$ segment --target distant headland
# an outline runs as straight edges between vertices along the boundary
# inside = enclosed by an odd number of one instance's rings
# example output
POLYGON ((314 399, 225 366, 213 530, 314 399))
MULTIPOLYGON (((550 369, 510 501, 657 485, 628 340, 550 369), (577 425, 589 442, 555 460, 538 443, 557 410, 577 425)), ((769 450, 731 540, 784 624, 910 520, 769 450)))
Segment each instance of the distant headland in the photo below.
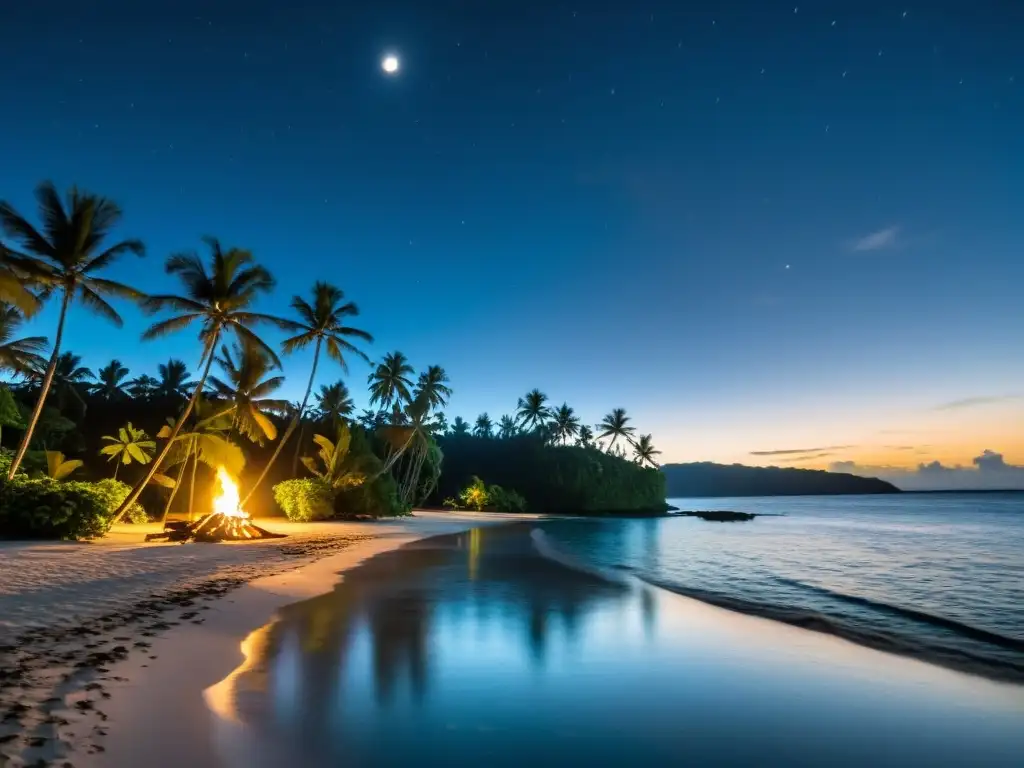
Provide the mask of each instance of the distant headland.
POLYGON ((665 477, 668 497, 724 497, 747 496, 870 494, 901 493, 897 487, 883 480, 820 470, 772 467, 753 467, 739 464, 727 465, 704 462, 682 464, 666 464, 660 468, 665 477))

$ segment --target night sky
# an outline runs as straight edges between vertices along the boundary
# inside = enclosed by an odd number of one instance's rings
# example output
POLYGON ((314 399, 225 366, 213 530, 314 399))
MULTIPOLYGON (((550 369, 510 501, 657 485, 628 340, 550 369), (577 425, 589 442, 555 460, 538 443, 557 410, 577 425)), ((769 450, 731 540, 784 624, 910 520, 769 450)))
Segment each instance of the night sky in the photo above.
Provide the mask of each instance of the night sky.
MULTIPOLYGON (((825 3, 737 2, 372 2, 360 3, 35 0, 5 5, 0 30, 0 195, 34 216, 33 188, 42 179, 83 186, 117 200, 126 211, 121 236, 143 237, 150 256, 122 263, 109 275, 151 292, 174 287, 161 271, 167 253, 198 247, 204 233, 252 250, 278 277, 278 290, 261 308, 280 312, 318 278, 335 282, 362 308, 361 326, 376 335, 372 356, 401 348, 417 367, 445 365, 456 387, 448 416, 511 413, 517 397, 536 386, 594 423, 612 407, 627 407, 640 431, 653 433, 663 459, 909 468, 933 461, 1013 474, 1014 470, 985 465, 985 448, 1024 466, 1024 4, 1013 0, 825 3), (394 76, 380 67, 388 52, 401 60, 394 76)), ((77 308, 64 344, 96 369, 116 355, 138 376, 173 354, 195 365, 200 348, 190 334, 143 346, 141 315, 125 306, 126 327, 119 331, 77 308)), ((288 397, 300 397, 308 360, 287 359, 288 397)), ((365 365, 355 364, 349 382, 361 408, 365 403, 365 365)), ((55 312, 46 311, 32 328, 52 335, 55 312)))

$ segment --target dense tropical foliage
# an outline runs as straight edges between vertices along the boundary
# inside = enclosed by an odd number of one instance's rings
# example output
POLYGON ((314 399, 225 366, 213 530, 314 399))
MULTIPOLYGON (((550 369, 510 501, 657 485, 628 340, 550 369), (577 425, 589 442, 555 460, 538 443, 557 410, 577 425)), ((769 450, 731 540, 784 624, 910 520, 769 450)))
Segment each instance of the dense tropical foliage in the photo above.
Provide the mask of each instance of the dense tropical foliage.
POLYGON ((145 253, 141 241, 114 237, 123 214, 111 200, 73 188, 62 198, 51 183, 37 188, 38 224, 0 200, 0 377, 0 472, 0 535, 88 536, 101 534, 114 521, 194 516, 204 511, 214 473, 220 466, 239 479, 246 509, 256 515, 283 511, 294 519, 396 515, 425 503, 511 511, 603 511, 652 508, 664 501, 651 438, 637 433, 624 409, 614 409, 592 430, 567 402, 556 407, 542 390, 530 389, 507 415, 448 418, 445 411, 454 392, 447 372, 437 363, 418 371, 401 351, 390 352, 371 365, 364 400, 369 406, 358 415, 348 376, 350 361, 365 360, 372 335, 354 325, 360 310, 338 287, 318 280, 306 296, 293 296, 287 316, 259 312, 258 305, 272 295, 275 279, 249 251, 206 238, 203 253, 171 254, 163 269, 179 290, 149 295, 104 275, 122 255, 145 253), (81 307, 114 324, 123 324, 114 299, 159 316, 140 336, 145 342, 190 329, 197 335, 194 367, 174 357, 141 372, 121 357, 87 364, 63 345, 67 319, 81 307), (306 352, 301 401, 291 402, 281 396, 286 380, 282 359, 306 352), (51 301, 58 310, 52 338, 25 332, 26 320, 51 301), (285 334, 279 347, 262 335, 265 328, 285 334))

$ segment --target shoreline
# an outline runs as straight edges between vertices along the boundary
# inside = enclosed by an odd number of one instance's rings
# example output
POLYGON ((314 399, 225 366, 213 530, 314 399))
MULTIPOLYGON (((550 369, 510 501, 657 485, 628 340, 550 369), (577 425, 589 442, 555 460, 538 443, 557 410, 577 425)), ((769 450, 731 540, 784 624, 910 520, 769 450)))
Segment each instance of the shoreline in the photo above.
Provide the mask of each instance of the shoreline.
MULTIPOLYGON (((137 606, 135 621, 110 630, 99 642, 87 632, 77 636, 85 644, 84 659, 63 659, 51 649, 49 658, 73 662, 71 669, 49 668, 42 682, 53 689, 49 698, 35 701, 40 712, 16 752, 11 749, 16 743, 0 741, 0 764, 7 765, 140 765, 222 766, 216 746, 228 737, 235 752, 246 737, 233 726, 235 681, 251 672, 252 649, 259 644, 258 630, 277 624, 281 608, 329 593, 346 579, 348 573, 372 558, 414 542, 475 529, 543 519, 535 515, 483 513, 439 513, 419 510, 414 518, 370 524, 333 523, 335 544, 319 539, 328 554, 298 536, 290 544, 312 546, 302 559, 287 563, 279 559, 253 567, 267 571, 251 578, 213 576, 206 580, 210 589, 164 595, 165 610, 184 611, 171 622, 159 618, 147 627, 141 622, 155 618, 144 606, 137 606), (105 643, 114 647, 90 648, 105 643)), ((747 623, 751 631, 770 625, 789 626, 791 631, 819 636, 876 654, 871 645, 728 607, 655 584, 655 588, 686 602, 685 612, 723 624, 747 623)), ((888 651, 892 664, 923 665, 942 673, 984 680, 979 675, 888 651)), ((219 553, 255 545, 193 544, 197 551, 219 553)), ((986 677, 988 682, 1016 687, 1013 682, 986 677)), ((14 684, 33 693, 40 680, 27 687, 15 679, 14 684)), ((0 734, 8 734, 10 722, 0 723, 0 734)), ((5 703, 0 719, 12 713, 5 703)), ((280 539, 276 546, 289 546, 289 539, 280 539)), ((0 663, 7 648, 0 646, 0 663)), ((576 564, 559 563, 577 571, 576 564)))
MULTIPOLYGON (((127 715, 101 765, 257 766, 355 764, 410 764, 427 743, 450 751, 451 765, 513 765, 538 759, 553 749, 574 749, 592 765, 627 764, 626 755, 659 755, 659 740, 679 758, 706 750, 706 764, 754 764, 728 757, 735 748, 750 758, 769 747, 789 765, 815 765, 826 747, 805 742, 806 729, 827 734, 834 758, 857 746, 878 765, 901 765, 919 746, 892 742, 893 735, 956 719, 961 725, 940 729, 921 754, 966 756, 985 744, 983 765, 1012 765, 1003 757, 1024 744, 1011 730, 1022 713, 1019 689, 772 621, 741 614, 634 582, 612 584, 569 563, 553 562, 537 549, 532 525, 478 529, 468 535, 434 535, 371 559, 353 557, 352 567, 331 590, 281 607, 273 620, 234 644, 232 673, 204 690, 205 705, 182 693, 181 673, 169 660, 166 674, 150 681, 175 693, 169 700, 125 700, 127 715), (733 731, 736 717, 747 719, 752 746, 726 745, 719 736, 733 731), (569 632, 556 616, 572 616, 579 633, 569 632), (666 704, 664 711, 641 703, 649 695, 666 704), (984 738, 973 730, 982 718, 991 730, 984 738), (612 692, 637 705, 624 712, 612 692)), ((175 654, 195 655, 183 639, 174 645, 175 654)))
MULTIPOLYGON (((280 607, 332 590, 348 570, 372 557, 422 538, 536 517, 418 512, 414 517, 370 523, 327 523, 303 527, 275 521, 268 525, 302 531, 288 538, 236 544, 138 544, 147 526, 121 527, 109 540, 95 543, 6 543, 0 556, 14 555, 25 563, 14 590, 0 595, 0 602, 21 609, 21 624, 3 616, 0 636, 0 765, 155 765, 154 756, 177 754, 208 730, 209 720, 202 692, 230 674, 243 659, 239 644, 257 628, 273 622, 280 607), (68 595, 43 583, 48 576, 59 582, 63 570, 57 565, 71 556, 122 566, 122 560, 136 557, 152 565, 168 559, 183 570, 141 572, 134 593, 120 594, 118 590, 130 584, 132 570, 75 584, 68 595), (151 737, 142 756, 125 755, 122 748, 141 730, 151 737), (80 604, 83 610, 68 621, 58 618, 68 604, 80 604), (21 594, 15 589, 28 583, 36 587, 21 594), (54 605, 50 623, 39 620, 54 605), (206 567, 205 573, 189 573, 187 568, 206 567)), ((209 755, 190 765, 216 765, 209 755)), ((17 577, 17 563, 4 571, 17 577)))

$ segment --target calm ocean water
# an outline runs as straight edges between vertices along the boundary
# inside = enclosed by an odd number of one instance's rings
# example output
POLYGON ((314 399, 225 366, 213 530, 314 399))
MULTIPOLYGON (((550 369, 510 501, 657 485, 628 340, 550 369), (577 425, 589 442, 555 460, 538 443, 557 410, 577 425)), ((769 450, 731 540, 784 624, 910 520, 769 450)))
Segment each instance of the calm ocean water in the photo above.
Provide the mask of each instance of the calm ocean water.
MULTIPOLYGON (((814 500, 804 500, 810 512, 728 527, 684 520, 527 522, 429 539, 377 556, 347 573, 331 592, 281 609, 277 620, 246 638, 246 664, 206 692, 219 764, 227 768, 444 765, 449 767, 636 766, 899 768, 1019 768, 1024 750, 1024 687, 963 674, 685 598, 617 572, 611 579, 551 548, 554 540, 607 565, 630 562, 636 570, 687 582, 689 566, 706 557, 699 570, 714 587, 725 573, 743 571, 745 597, 797 598, 805 589, 754 586, 758 580, 807 580, 827 566, 837 575, 815 583, 851 593, 874 581, 854 578, 858 562, 881 572, 885 554, 851 554, 878 538, 852 522, 880 512, 814 511, 814 500)), ((892 542, 930 524, 894 521, 886 529, 892 542)), ((922 563, 931 556, 904 541, 889 559, 892 570, 914 550, 922 563)), ((179 764, 147 743, 147 766, 179 764)), ((843 612, 819 596, 803 605, 843 612)), ((864 621, 892 630, 892 624, 866 611, 864 621)), ((957 583, 956 577, 932 575, 930 582, 957 583)))
POLYGON ((715 604, 837 634, 863 644, 994 677, 1024 681, 1024 492, 980 494, 914 494, 879 496, 669 499, 682 510, 724 509, 778 515, 743 523, 715 523, 692 518, 544 523, 543 528, 554 545, 575 558, 603 568, 626 567, 645 580, 715 604))

